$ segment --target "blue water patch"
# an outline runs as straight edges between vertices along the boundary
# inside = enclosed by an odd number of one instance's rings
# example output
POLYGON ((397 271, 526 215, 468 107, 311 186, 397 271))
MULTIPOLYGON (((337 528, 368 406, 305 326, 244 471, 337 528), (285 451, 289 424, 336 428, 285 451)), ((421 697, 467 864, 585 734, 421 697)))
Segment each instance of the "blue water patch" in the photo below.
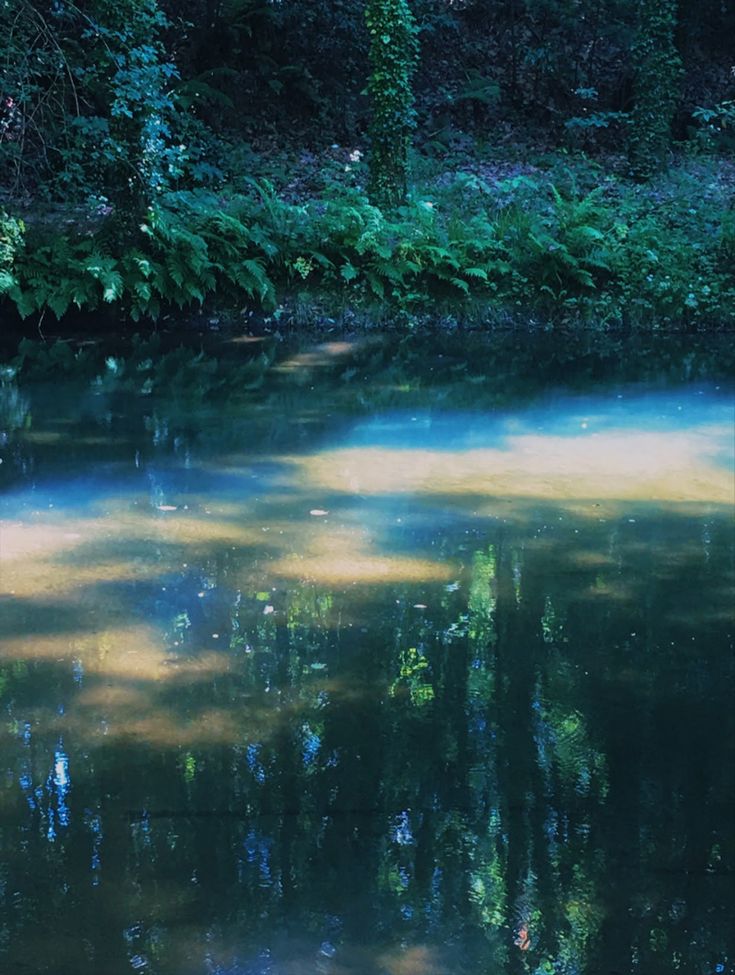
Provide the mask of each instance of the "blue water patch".
POLYGON ((615 392, 601 396, 559 396, 546 398, 525 409, 514 411, 446 411, 438 409, 392 411, 380 413, 356 424, 335 447, 450 451, 480 449, 508 450, 513 439, 524 436, 575 437, 620 433, 678 433, 720 427, 723 444, 727 443, 727 430, 732 431, 735 420, 735 407, 732 397, 717 388, 687 387, 680 390, 642 394, 615 392))

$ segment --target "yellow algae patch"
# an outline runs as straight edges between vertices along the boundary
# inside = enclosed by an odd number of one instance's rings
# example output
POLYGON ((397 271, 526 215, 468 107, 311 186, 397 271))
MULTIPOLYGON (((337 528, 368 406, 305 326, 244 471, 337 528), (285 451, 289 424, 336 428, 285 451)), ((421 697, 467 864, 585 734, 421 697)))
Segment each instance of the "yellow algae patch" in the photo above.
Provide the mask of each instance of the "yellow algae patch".
POLYGON ((446 975, 446 961, 439 958, 435 949, 422 945, 417 945, 395 950, 382 955, 379 960, 381 966, 391 975, 446 975))
MULTIPOLYGON (((112 687, 107 697, 95 695, 75 701, 62 716, 50 710, 34 713, 34 724, 39 727, 81 737, 90 745, 100 745, 106 742, 132 739, 143 744, 166 748, 191 747, 215 745, 231 745, 247 737, 248 729, 257 727, 260 739, 267 728, 267 717, 260 710, 251 712, 246 708, 234 708, 230 710, 214 707, 204 707, 192 713, 188 713, 170 704, 160 702, 144 689, 112 687)), ((275 726, 281 718, 277 712, 272 715, 271 728, 275 726)))
POLYGON ((603 600, 607 602, 631 602, 635 600, 637 594, 634 586, 619 577, 598 579, 579 592, 579 598, 591 600, 603 600))
POLYGON ((97 583, 139 580, 154 576, 156 567, 141 558, 114 558, 115 526, 98 519, 66 519, 61 523, 45 516, 25 522, 14 521, 0 523, 0 593, 17 597, 34 598, 52 595, 72 594, 75 589, 97 583), (89 546, 103 545, 108 551, 104 558, 85 558, 78 555, 89 546))
POLYGON ((307 579, 330 585, 341 585, 353 583, 384 583, 430 581, 444 581, 450 577, 449 570, 425 560, 391 557, 345 556, 301 556, 293 555, 279 560, 269 566, 270 571, 284 579, 307 579))
POLYGON ((324 452, 305 458, 290 459, 300 469, 304 482, 316 490, 368 495, 400 493, 522 497, 554 501, 589 498, 730 504, 735 500, 735 484, 732 471, 716 463, 719 445, 712 437, 725 438, 726 432, 720 428, 702 433, 614 433, 565 438, 528 435, 509 438, 505 449, 487 448, 440 452, 420 449, 349 448, 324 452))
POLYGON ((79 531, 67 524, 63 526, 33 522, 0 521, 0 563, 6 564, 11 561, 32 556, 49 556, 75 547, 83 536, 79 531))
POLYGON ((128 713, 136 711, 147 712, 151 707, 151 696, 149 688, 144 685, 139 685, 98 681, 81 689, 76 696, 73 702, 73 713, 79 709, 87 709, 105 712, 128 713))
MULTIPOLYGON (((157 522, 153 525, 149 522, 148 537, 152 540, 157 537, 162 541, 183 545, 205 545, 226 543, 242 546, 253 544, 263 545, 263 536, 243 522, 220 520, 214 514, 210 517, 204 513, 177 512, 175 516, 157 522)), ((241 510, 239 518, 245 518, 248 514, 241 510)))
POLYGON ((581 549, 569 551, 564 553, 564 560, 571 569, 606 569, 615 568, 616 562, 613 557, 597 550, 586 550, 581 549))
MULTIPOLYGON (((90 617, 80 615, 80 626, 76 630, 12 636, 3 640, 2 657, 9 659, 40 660, 62 662, 75 658, 80 659, 86 669, 113 675, 152 679, 165 675, 167 654, 162 646, 162 635, 152 627, 143 624, 85 630, 81 624, 90 622, 90 617)), ((79 608, 69 603, 69 608, 72 613, 79 608)), ((53 625, 53 610, 49 623, 53 625)), ((107 619, 114 613, 106 613, 107 619)))
POLYGON ((67 438, 69 434, 65 431, 41 430, 29 430, 24 433, 24 439, 30 443, 41 445, 49 445, 58 443, 67 438))
POLYGON ((83 640, 74 641, 75 655, 82 660, 88 674, 96 674, 108 678, 167 683, 203 679, 227 673, 230 668, 230 660, 224 652, 206 651, 198 653, 195 647, 188 648, 186 657, 174 657, 163 644, 162 634, 152 627, 139 625, 126 628, 107 630, 83 640))
MULTIPOLYGON (((95 562, 73 564, 45 559, 28 561, 9 570, 0 572, 0 593, 26 598, 63 596, 72 605, 76 604, 83 588, 105 583, 126 583, 155 578, 160 569, 155 563, 146 563, 140 560, 95 562)), ((109 606, 115 597, 108 593, 105 597, 105 605, 109 606)), ((89 592, 85 598, 89 602, 89 592)))
POLYGON ((212 686, 206 675, 184 674, 180 685, 105 674, 95 674, 85 669, 82 685, 62 714, 55 709, 41 707, 33 710, 33 719, 35 727, 63 734, 73 733, 93 745, 123 739, 132 739, 158 747, 206 746, 216 744, 231 745, 254 736, 261 741, 282 726, 300 718, 311 706, 310 701, 294 700, 276 707, 236 690, 236 684, 224 678, 220 686, 229 699, 224 703, 211 703, 212 686), (188 687, 197 693, 181 694, 177 691, 188 687))
POLYGON ((341 526, 334 526, 323 523, 321 532, 305 531, 299 536, 301 544, 298 551, 269 562, 269 573, 287 579, 305 579, 326 585, 341 585, 353 583, 384 583, 430 581, 446 581, 451 575, 451 567, 424 559, 380 554, 373 549, 368 531, 341 526))
POLYGON ((187 656, 173 656, 165 644, 163 634, 154 627, 144 624, 113 626, 95 631, 16 636, 4 639, 0 659, 21 659, 61 663, 75 659, 80 661, 87 676, 99 676, 104 678, 166 683, 205 679, 227 673, 230 668, 230 659, 224 651, 205 650, 198 652, 195 646, 187 648, 187 656))
POLYGON ((219 744, 232 744, 243 736, 243 716, 234 710, 230 711, 216 708, 204 709, 189 718, 171 709, 154 708, 150 713, 143 715, 120 716, 117 720, 113 713, 106 736, 140 739, 144 742, 162 747, 199 746, 219 744))
MULTIPOLYGON (((177 567, 180 558, 194 560, 195 554, 187 551, 222 545, 264 547, 267 539, 258 526, 248 526, 245 511, 239 510, 241 520, 199 511, 182 510, 159 512, 146 506, 137 510, 121 502, 99 502, 89 518, 69 518, 55 512, 32 514, 27 521, 8 521, 0 523, 0 593, 29 598, 49 595, 74 597, 76 590, 100 583, 138 581, 155 578, 161 571, 177 567)), ((108 592, 106 600, 114 598, 108 592)))
POLYGON ((261 344, 265 341, 265 336, 241 335, 228 339, 226 344, 237 345, 261 344))

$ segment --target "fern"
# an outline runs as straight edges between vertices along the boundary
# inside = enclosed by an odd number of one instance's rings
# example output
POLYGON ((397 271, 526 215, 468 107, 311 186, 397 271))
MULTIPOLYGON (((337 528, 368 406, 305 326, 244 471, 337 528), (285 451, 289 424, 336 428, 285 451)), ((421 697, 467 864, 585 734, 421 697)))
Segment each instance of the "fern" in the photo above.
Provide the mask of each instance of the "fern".
POLYGON ((17 286, 17 280, 8 270, 0 270, 0 295, 6 294, 17 286))
POLYGON ((561 308, 595 309, 595 302, 618 308, 624 300, 644 301, 670 315, 689 314, 695 300, 710 309, 721 309, 733 294, 732 256, 735 251, 732 221, 726 218, 696 255, 685 240, 685 230, 638 206, 613 210, 601 188, 581 197, 513 179, 511 202, 498 191, 483 191, 469 216, 414 201, 387 216, 357 191, 342 191, 305 205, 282 201, 268 182, 249 181, 247 194, 224 199, 213 192, 167 193, 146 219, 141 238, 122 251, 111 232, 89 237, 58 236, 14 253, 12 267, 0 266, 0 292, 24 317, 47 309, 61 317, 72 307, 91 310, 114 302, 133 318, 156 317, 167 306, 202 305, 215 291, 231 304, 244 299, 269 309, 277 306, 286 288, 344 290, 352 302, 389 301, 403 308, 474 297, 517 308, 535 305, 552 314, 561 308), (721 290, 709 298, 697 281, 721 290))

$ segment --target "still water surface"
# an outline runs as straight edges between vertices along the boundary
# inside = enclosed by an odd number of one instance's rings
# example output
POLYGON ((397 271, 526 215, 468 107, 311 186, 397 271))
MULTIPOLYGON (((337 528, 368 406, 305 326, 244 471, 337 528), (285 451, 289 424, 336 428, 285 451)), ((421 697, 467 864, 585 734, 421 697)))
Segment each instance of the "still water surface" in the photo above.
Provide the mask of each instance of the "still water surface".
POLYGON ((673 363, 667 350, 633 382, 604 370, 541 369, 542 352, 498 374, 505 354, 397 347, 376 340, 364 346, 334 343, 261 363, 239 390, 240 368, 254 350, 234 345, 203 359, 181 351, 167 372, 144 359, 109 358, 95 383, 69 374, 50 382, 4 376, 0 399, 0 641, 0 971, 20 975, 446 975, 728 973, 734 970, 733 458, 733 400, 712 359, 673 363))

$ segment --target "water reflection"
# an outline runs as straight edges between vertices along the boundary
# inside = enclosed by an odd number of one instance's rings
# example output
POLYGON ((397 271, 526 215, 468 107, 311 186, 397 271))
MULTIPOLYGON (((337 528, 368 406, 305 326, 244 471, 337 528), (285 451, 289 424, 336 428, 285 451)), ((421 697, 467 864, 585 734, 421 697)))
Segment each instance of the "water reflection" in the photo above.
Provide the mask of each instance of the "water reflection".
MULTIPOLYGON (((0 805, 0 971, 67 973, 413 975, 477 973, 708 972, 733 970, 729 909, 734 861, 732 586, 732 413, 721 393, 689 388, 666 393, 624 388, 500 409, 425 408, 355 411, 356 380, 318 387, 323 416, 306 435, 282 432, 280 415, 293 378, 328 367, 331 351, 289 360, 275 390, 213 416, 206 408, 180 416, 164 398, 153 415, 135 394, 93 409, 74 395, 60 416, 35 409, 32 429, 11 428, 3 458, 16 472, 2 499, 0 805)), ((307 395, 294 420, 319 413, 307 395)))

